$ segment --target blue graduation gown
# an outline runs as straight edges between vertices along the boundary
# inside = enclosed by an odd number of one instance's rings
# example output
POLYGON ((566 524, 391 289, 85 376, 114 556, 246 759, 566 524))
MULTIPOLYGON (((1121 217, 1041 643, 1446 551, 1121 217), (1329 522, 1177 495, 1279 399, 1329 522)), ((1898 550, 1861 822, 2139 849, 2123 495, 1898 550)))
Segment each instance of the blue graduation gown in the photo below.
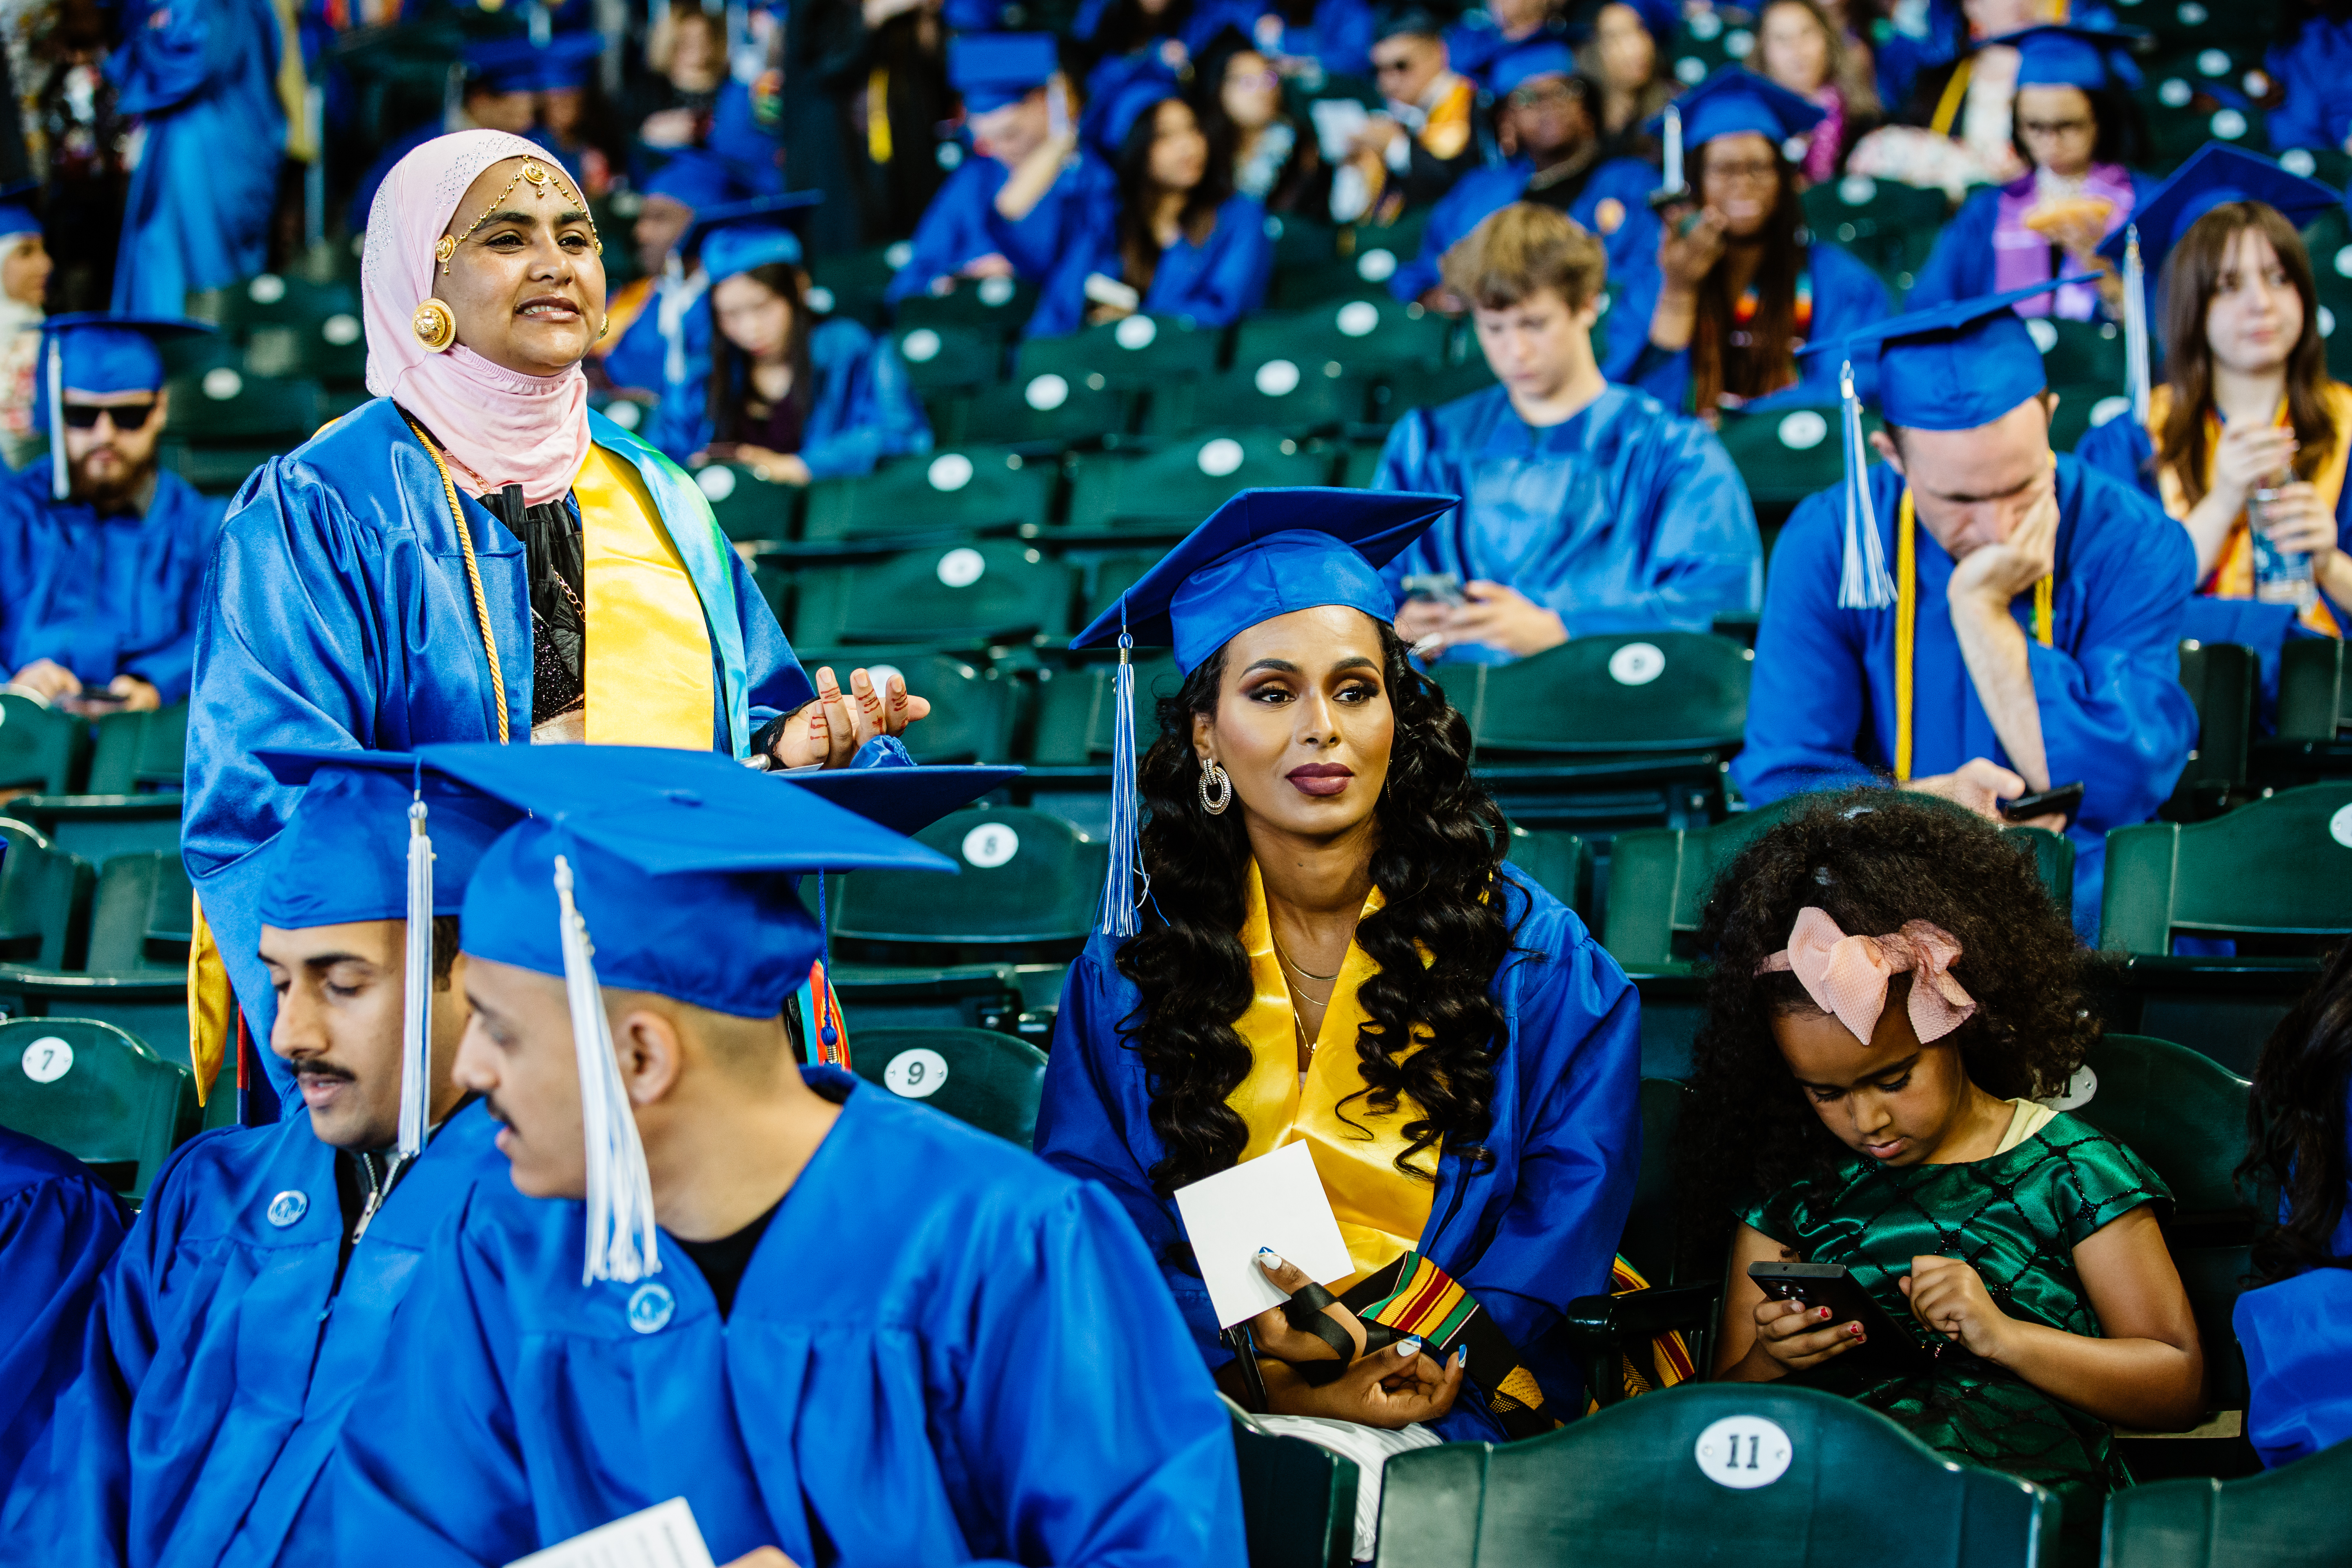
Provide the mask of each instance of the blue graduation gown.
POLYGON ((187 292, 221 288, 262 270, 288 124, 275 88, 281 51, 281 27, 271 0, 139 0, 121 18, 122 45, 106 63, 119 89, 119 112, 144 117, 145 142, 128 191, 111 302, 116 312, 172 317, 184 315, 187 292))
MULTIPOLYGON (((1995 185, 1974 190, 1937 236, 1934 247, 1905 297, 1906 310, 1987 296, 1997 291, 1994 239, 2003 187, 1995 185)), ((2129 173, 2133 194, 2133 211, 2141 211, 2158 182, 2135 171, 2129 173)))
MULTIPOLYGON (((1648 344, 1647 331, 1662 282, 1654 250, 1629 273, 1617 310, 1624 312, 1628 327, 1612 334, 1603 371, 1612 379, 1633 383, 1675 409, 1688 411, 1691 394, 1688 349, 1668 354, 1648 344)), ((1812 288, 1813 314, 1808 342, 1828 342, 1890 315, 1894 308, 1885 285, 1866 266, 1833 244, 1815 243, 1808 247, 1808 268, 1812 288)), ((1799 359, 1797 384, 1748 404, 1749 409, 1835 405, 1839 401, 1839 361, 1835 354, 1819 353, 1799 359)), ((1875 392, 1875 363, 1855 364, 1856 388, 1866 402, 1875 392)))
POLYGON ((2266 59, 2272 76, 2284 87, 2284 102, 2264 116, 2264 132, 2272 150, 2341 151, 2352 131, 2352 22, 2315 17, 2305 22, 2292 44, 2272 47, 2266 59))
MULTIPOLYGON (((928 419, 893 347, 854 321, 840 319, 818 323, 809 336, 810 361, 816 383, 798 451, 815 479, 869 474, 881 459, 930 450, 933 441, 928 419)), ((707 447, 714 434, 707 411, 708 371, 702 380, 666 394, 650 435, 651 442, 678 462, 707 447)))
POLYGON ((968 155, 939 189, 915 227, 909 258, 886 290, 890 302, 928 290, 936 279, 957 276, 965 266, 991 253, 1003 256, 1022 280, 1043 285, 1066 248, 1088 231, 1109 224, 1118 203, 1112 172, 1090 153, 1074 153, 1050 188, 1019 221, 1009 221, 995 210, 994 201, 1011 171, 995 158, 968 155))
POLYGON ((100 518, 88 503, 51 499, 49 464, 43 459, 0 481, 0 658, 10 672, 45 657, 67 668, 88 688, 101 689, 118 675, 135 675, 154 686, 166 705, 184 700, 189 691, 195 627, 205 569, 226 502, 202 495, 174 472, 160 470, 153 497, 144 515, 121 513, 100 518))
MULTIPOLYGON (((2352 1437, 2352 1269, 2320 1268, 2242 1294, 2233 1310, 2234 1334, 2244 1354, 2249 1378, 2247 1436, 2266 1467, 2278 1467, 2352 1437)), ((2347 1206, 2330 1238, 2330 1252, 2338 1258, 2352 1257, 2352 1206, 2347 1206)))
MULTIPOLYGON (((2096 934, 2106 830, 2149 820, 2175 785, 2196 734, 2195 713, 2178 679, 2178 644, 2194 569, 2187 532, 2144 497, 2062 453, 2057 458, 2058 524, 2052 647, 2032 641, 2031 594, 2012 606, 2026 635, 2051 781, 2086 784, 2082 811, 2068 832, 2075 846, 2074 916, 2078 931, 2096 934)), ((1882 781, 1891 768, 1895 726, 1894 611, 1838 609, 1844 517, 1842 489, 1829 489, 1801 502, 1776 542, 1760 622, 1745 748, 1732 764, 1733 777, 1753 805, 1806 791, 1882 781)), ((1967 673, 1945 597, 1955 563, 1923 525, 1917 531, 1918 608, 1915 663, 1914 777, 1943 774, 1979 756, 2011 766, 1967 673)), ((1890 564, 1902 478, 1882 463, 1868 469, 1874 510, 1890 564)))
MULTIPOLYGON (((1605 1292, 1634 1187, 1640 1155, 1638 996, 1613 959, 1593 940, 1577 915, 1507 865, 1499 889, 1515 931, 1514 949, 1489 992, 1505 1014, 1505 1037, 1496 1052, 1489 1165, 1480 1169, 1452 1149, 1441 1156, 1429 1221, 1417 1247, 1470 1290, 1518 1352, 1556 1409, 1579 1404, 1580 1373, 1546 1338, 1570 1300, 1605 1292)), ((1155 1259, 1183 1256, 1184 1234, 1174 1203, 1155 1192, 1149 1173, 1167 1153, 1151 1124, 1146 1071, 1120 1031, 1140 1005, 1139 991, 1115 967, 1120 940, 1097 932, 1066 978, 1036 1129, 1036 1149, 1050 1164, 1105 1186, 1128 1211, 1155 1259)), ((1162 1263, 1162 1274, 1204 1357, 1214 1366, 1229 1360, 1201 1279, 1162 1263)), ((1433 1428, 1449 1440, 1503 1441, 1506 1435, 1479 1401, 1465 1397, 1433 1428)))
MULTIPOLYGON (((1263 305, 1272 269, 1274 245, 1266 234, 1264 208, 1255 198, 1236 194, 1219 208, 1212 233, 1198 246, 1184 236, 1163 250, 1139 309, 1143 313, 1189 318, 1203 327, 1224 327, 1263 305)), ((1075 331, 1084 325, 1087 304, 1084 284, 1090 274, 1122 277, 1114 215, 1105 214, 1106 220, 1075 237, 1063 252, 1024 331, 1024 337, 1051 336, 1075 331)))
POLYGON ((337 1275, 342 1228, 333 1149, 314 1136, 307 1114, 263 1127, 208 1132, 173 1152, 97 1295, 82 1374, 59 1400, 56 1422, 8 1505, 9 1538, 42 1541, 58 1562, 93 1567, 331 1563, 331 1489, 321 1484, 339 1431, 428 1256, 437 1227, 478 1181, 511 1186, 487 1109, 476 1103, 452 1115, 392 1190, 337 1275))
MULTIPOLYGON (((1434 573, 1501 582, 1559 613, 1570 636, 1646 630, 1706 631, 1717 612, 1756 609, 1762 591, 1763 549, 1748 492, 1726 449, 1702 422, 1669 411, 1644 393, 1612 384, 1588 407, 1558 426, 1538 429, 1519 419, 1499 384, 1441 406, 1412 410, 1391 430, 1373 484, 1376 489, 1460 495, 1465 498, 1391 563, 1385 574, 1399 593, 1404 575, 1434 573)), ((1464 661, 1507 662, 1510 656, 1497 648, 1466 645, 1445 655, 1464 661)))
POLYGON ((5 1499, 22 1464, 50 1422, 53 1405, 82 1368, 87 1316, 102 1272, 122 1239, 126 1221, 121 1203, 87 1167, 64 1152, 24 1134, 0 1127, 0 1322, 7 1326, 0 1340, 0 1499, 5 1499))
POLYGON ((710 367, 712 322, 707 284, 698 270, 693 279, 656 278, 650 299, 600 361, 606 374, 615 387, 655 394, 663 398, 707 388, 710 367), (685 298, 673 328, 666 332, 661 320, 665 300, 674 293, 685 298))
MULTIPOLYGON (((275 998, 257 955, 262 876, 257 851, 276 836, 300 791, 279 784, 250 756, 259 744, 300 744, 404 750, 430 742, 496 740, 497 722, 479 626, 442 481, 431 458, 390 401, 376 398, 250 476, 222 526, 197 629, 183 839, 183 855, 257 1040, 268 1038, 275 998)), ((689 566, 703 559, 715 587, 704 603, 714 651, 713 749, 745 754, 751 730, 812 699, 814 690, 742 559, 724 544, 698 490, 655 451, 599 416, 590 416, 594 441, 637 467, 689 566)), ((504 682, 511 740, 528 737, 533 669, 524 545, 460 489, 504 682)), ((282 1095, 291 1083, 284 1065, 264 1051, 264 1065, 282 1095)))
POLYGON ((857 1568, 973 1562, 1172 1568, 1244 1562, 1229 1419, 1192 1358, 1148 1257, 1108 1194, 1055 1174, 1008 1144, 829 1069, 808 1069, 813 1085, 845 1100, 839 1118, 767 1225, 726 1318, 684 1249, 663 1237, 660 1271, 641 1284, 583 1284, 583 1207, 483 1183, 436 1242, 441 1257, 364 1394, 370 1418, 347 1426, 337 1470, 337 1563, 354 1568, 502 1563, 673 1497, 685 1497, 718 1563, 773 1544, 795 1563, 857 1568))

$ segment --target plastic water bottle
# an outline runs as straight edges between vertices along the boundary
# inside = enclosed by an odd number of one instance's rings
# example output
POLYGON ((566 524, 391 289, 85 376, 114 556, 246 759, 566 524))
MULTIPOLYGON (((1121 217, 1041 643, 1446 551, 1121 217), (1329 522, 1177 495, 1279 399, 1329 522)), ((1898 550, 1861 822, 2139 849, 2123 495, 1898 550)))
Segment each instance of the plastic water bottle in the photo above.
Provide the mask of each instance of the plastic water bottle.
POLYGON ((2315 602, 2316 595, 2313 568, 2307 552, 2283 551, 2273 543, 2268 534, 2269 509, 2278 493, 2275 489, 2256 489, 2249 499, 2247 511, 2252 553, 2254 597, 2258 602, 2305 606, 2315 602))

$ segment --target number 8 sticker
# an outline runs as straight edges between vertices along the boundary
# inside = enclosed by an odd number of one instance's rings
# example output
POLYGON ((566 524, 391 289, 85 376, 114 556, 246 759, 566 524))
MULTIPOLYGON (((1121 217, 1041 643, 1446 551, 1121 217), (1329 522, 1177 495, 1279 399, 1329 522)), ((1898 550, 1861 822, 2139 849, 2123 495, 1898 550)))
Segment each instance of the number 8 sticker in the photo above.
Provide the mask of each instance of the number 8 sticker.
POLYGON ((1695 1448, 1695 1461, 1705 1475, 1717 1483, 1738 1489, 1751 1489, 1773 1484, 1789 1469, 1794 1447, 1787 1433, 1775 1422, 1759 1415, 1734 1415, 1715 1422, 1701 1433, 1695 1448))

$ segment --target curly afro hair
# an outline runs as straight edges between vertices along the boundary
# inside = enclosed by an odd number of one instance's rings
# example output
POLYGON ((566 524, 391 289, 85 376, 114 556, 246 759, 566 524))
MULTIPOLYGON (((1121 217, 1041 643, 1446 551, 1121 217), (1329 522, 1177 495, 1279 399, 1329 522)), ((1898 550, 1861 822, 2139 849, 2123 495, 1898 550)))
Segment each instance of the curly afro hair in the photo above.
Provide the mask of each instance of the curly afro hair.
MULTIPOLYGON (((2040 879, 2032 856, 1994 826, 1935 799, 1882 788, 1867 788, 1825 797, 1764 832, 1727 867, 1711 891, 1697 939, 1710 966, 1707 1016, 1695 1040, 1694 1100, 1683 1131, 1684 1183, 1696 1215, 1727 1220, 1733 1201, 1748 1194, 1769 1194, 1849 1156, 1803 1097, 1780 1055, 1769 1025, 1774 1015, 1814 1006, 1790 973, 1757 973, 1762 960, 1783 948, 1801 909, 1819 905, 1849 934, 1888 935, 1911 920, 1925 920, 1953 934, 1964 952, 1952 971, 1979 1008, 1952 1037, 1972 1082, 2002 1099, 2055 1094, 2084 1058, 2099 1031, 2084 996, 2084 966, 2091 959, 2040 879)), ((1895 976, 1889 1003, 1906 996, 1908 976, 1895 976)), ((1694 1228, 1715 1239, 1723 1230, 1711 1222, 1694 1228)))

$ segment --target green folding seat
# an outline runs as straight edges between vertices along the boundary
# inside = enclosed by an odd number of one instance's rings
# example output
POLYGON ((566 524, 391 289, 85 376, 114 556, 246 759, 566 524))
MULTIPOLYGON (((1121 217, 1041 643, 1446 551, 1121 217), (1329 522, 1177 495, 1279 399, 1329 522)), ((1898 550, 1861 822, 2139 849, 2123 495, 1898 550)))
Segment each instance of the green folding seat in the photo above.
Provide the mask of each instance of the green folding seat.
MULTIPOLYGON (((1107 769, 1112 758, 1117 719, 1115 663, 1104 662, 1041 668, 1038 710, 1029 760, 1034 766, 1107 769)), ((1182 679, 1171 657, 1139 649, 1134 673, 1135 719, 1139 757, 1158 735, 1157 701, 1180 690, 1182 679)))
POLYGON ((2025 323, 2042 354, 2045 376, 2053 386, 2097 385, 2121 389, 2126 382, 2126 343, 2121 329, 2114 323, 2032 318, 2025 323))
POLYGON ((1479 1563, 1527 1568, 1671 1568, 1699 1563, 1739 1563, 1744 1568, 1841 1568, 1885 1554, 1889 1529, 1899 1521, 1903 1561, 1912 1568, 2035 1568, 2051 1561, 2060 1516, 2056 1498, 2030 1481, 1948 1461, 1880 1414, 1819 1390, 1769 1384, 1704 1384, 1681 1386, 1622 1403, 1544 1436, 1507 1445, 1449 1443, 1394 1457, 1383 1473, 1377 1568, 1470 1568, 1479 1563))
POLYGON ((948 448, 895 460, 866 476, 822 481, 809 486, 802 531, 802 540, 810 544, 975 537, 982 534, 1035 531, 1048 523, 1056 483, 1055 466, 996 447, 948 448))
POLYGON ((1208 374, 1217 368, 1225 334, 1223 329, 1202 326, 1189 318, 1138 314, 1062 336, 1031 339, 1022 342, 1016 355, 1013 380, 1024 387, 1038 374, 1060 374, 1073 384, 1120 391, 1147 390, 1177 379, 1208 374))
POLYGON ((799 488, 767 477, 763 469, 747 465, 712 463, 693 471, 694 480, 710 505, 715 521, 729 540, 751 543, 788 541, 792 538, 793 515, 801 500, 799 488))
POLYGON ((1268 306, 1287 310, 1337 304, 1352 298, 1385 297, 1387 284, 1401 263, 1416 254, 1418 235, 1411 247, 1384 238, 1356 248, 1348 255, 1326 260, 1286 263, 1278 261, 1270 286, 1268 306))
POLYGON ((1081 563, 1076 554, 1068 558, 1083 571, 1081 625, 1088 623, 1117 602, 1119 596, 1163 557, 1164 552, 1157 549, 1115 551, 1092 555, 1081 563))
POLYGON ((2256 717, 2259 668, 2252 650, 2240 645, 2184 640, 2179 647, 2179 679, 2194 706, 2199 724, 2198 737, 2164 816, 2174 820, 2198 820, 2224 811, 2243 790, 2248 779, 2251 734, 2256 717))
POLYGON ((1510 832, 1507 860, 1581 917, 1591 913, 1594 859, 1591 847, 1576 834, 1552 828, 1531 829, 1514 826, 1510 832))
POLYGON ((1234 362, 1239 365, 1256 366, 1279 358, 1304 366, 1339 361, 1353 371, 1434 368, 1449 363, 1454 322, 1417 304, 1402 304, 1389 298, 1362 297, 1297 311, 1264 313, 1244 319, 1235 330, 1234 362))
POLYGON ((843 643, 928 644, 943 647, 969 647, 1028 636, 1057 637, 1067 634, 1073 586, 1070 568, 1016 541, 986 540, 911 552, 872 562, 804 569, 796 574, 793 641, 801 647, 822 648, 843 643))
POLYGON ((858 1031, 852 1024, 850 1041, 853 1068, 859 1077, 900 1098, 914 1100, 1028 1150, 1032 1145, 1046 1060, 1044 1053, 1025 1041, 999 1032, 972 1028, 880 1028, 858 1031))
MULTIPOLYGON (((908 728, 903 739, 917 762, 929 764, 1005 761, 1012 755, 1013 732, 1020 715, 1021 683, 1017 678, 987 665, 925 649, 855 650, 855 665, 866 668, 878 684, 896 672, 905 679, 907 689, 929 700, 932 713, 908 728)), ((836 675, 845 679, 851 663, 835 660, 836 675)))
POLYGON ((1188 531, 1239 490, 1255 487, 1318 485, 1328 481, 1330 459, 1276 430, 1243 429, 1174 441, 1150 452, 1075 455, 1069 463, 1072 483, 1066 530, 1073 532, 1118 532, 1180 535, 1188 531))
POLYGON ((244 368, 257 375, 308 377, 339 388, 364 385, 366 345, 356 306, 336 310, 316 319, 257 328, 246 341, 244 368))
POLYGON ((355 316, 361 308, 357 291, 345 282, 315 283, 299 275, 264 272, 220 292, 218 327, 231 340, 247 338, 257 331, 273 327, 310 328, 339 313, 355 316))
POLYGON ((1474 350, 1470 356, 1460 363, 1392 375, 1374 388, 1374 418, 1377 423, 1391 424, 1414 407, 1436 407, 1498 384, 1483 354, 1474 350))
POLYGON ((1855 174, 1810 187, 1801 198, 1808 228, 1814 236, 1849 250, 1898 289, 1907 289, 1929 253, 1948 212, 1942 193, 1855 174))
POLYGON ((1222 427, 1263 427, 1298 438, 1364 421, 1369 410, 1370 382, 1335 359, 1304 363, 1279 356, 1257 363, 1237 362, 1231 370, 1169 385, 1154 393, 1144 421, 1145 433, 1163 437, 1192 436, 1222 427))
POLYGON ((1276 268, 1307 266, 1331 261, 1339 257, 1339 230, 1336 226, 1295 213, 1266 216, 1265 230, 1272 242, 1276 268))
POLYGON ((892 340, 908 373, 910 384, 919 394, 974 390, 1000 380, 1003 355, 1003 336, 995 331, 957 326, 920 326, 895 331, 892 340))
POLYGON ((181 838, 183 796, 177 792, 131 795, 24 795, 8 803, 5 809, 17 819, 38 830, 58 849, 101 866, 116 856, 153 850, 177 856, 181 838))
POLYGON ((107 1023, 86 1019, 39 1017, 0 1021, 0 1124, 47 1142, 90 1164, 108 1184, 135 1201, 142 1201, 164 1158, 197 1130, 199 1111, 191 1069, 162 1058, 136 1037, 107 1023))
POLYGON ((178 792, 183 784, 189 710, 185 701, 153 710, 109 714, 95 721, 87 790, 90 795, 124 795, 154 792, 178 792))
MULTIPOLYGON (((896 965, 871 965, 836 961, 827 971, 852 1035, 853 1061, 861 1032, 879 1028, 984 1028, 1005 1034, 1019 1026, 1024 1004, 1013 964, 984 963, 921 968, 896 965)), ((829 888, 841 885, 827 878, 829 888)))
POLYGON ((870 323, 881 321, 886 314, 885 292, 912 247, 902 240, 889 246, 811 257, 808 265, 813 283, 805 300, 816 315, 835 315, 870 323))
POLYGON ((276 449, 288 450, 310 437, 324 421, 324 393, 318 381, 300 377, 262 377, 222 364, 192 378, 170 382, 170 407, 165 431, 173 439, 194 447, 242 447, 274 442, 283 443, 276 449))
MULTIPOLYGON (((1739 471, 1758 510, 1781 512, 1812 494, 1839 485, 1843 478, 1843 445, 1839 428, 1840 410, 1834 406, 1726 414, 1717 433, 1739 471)), ((1877 427, 1874 416, 1865 413, 1865 430, 1877 427)))
POLYGON ((31 789, 45 794, 68 794, 89 751, 88 721, 16 692, 0 693, 0 790, 31 789))
POLYGON ((91 973, 163 973, 185 979, 193 929, 193 888, 176 848, 170 851, 149 850, 116 855, 99 869, 92 900, 87 964, 91 973))
POLYGON ((1354 1522, 1360 1476, 1355 1462, 1301 1437, 1269 1430, 1228 1400, 1240 1488, 1249 1568, 1347 1568, 1353 1560, 1354 1522))
POLYGON ((47 970, 80 967, 86 936, 86 923, 95 874, 89 861, 54 847, 45 837, 24 823, 0 816, 0 840, 5 840, 5 856, 0 856, 0 966, 25 965, 47 970))
POLYGON ((915 836, 956 861, 961 875, 918 883, 913 873, 866 869, 829 880, 832 935, 845 954, 882 952, 916 961, 919 951, 963 962, 1061 961, 1076 955, 1095 921, 1104 881, 1107 847, 1060 817, 1024 807, 983 806, 955 811, 915 836))
POLYGON ((978 329, 1003 339, 1016 335, 1034 310, 1039 294, 1036 286, 1007 278, 995 278, 963 283, 947 295, 915 294, 903 299, 897 307, 894 320, 901 331, 922 327, 978 329))
POLYGON ((1647 633, 1579 637, 1533 657, 1506 664, 1440 663, 1434 673, 1454 706, 1468 719, 1481 752, 1514 754, 1613 753, 1725 747, 1736 744, 1745 727, 1752 652, 1706 634, 1647 633))
POLYGON ((1338 483, 1345 488, 1371 489, 1377 477, 1383 447, 1370 443, 1352 443, 1344 449, 1338 483))
POLYGON ((2352 681, 2347 681, 2343 642, 2333 638, 2290 638, 2281 653, 2275 733, 2252 740, 2248 761, 2247 781, 2256 787, 2283 788, 2327 779, 2352 776, 2352 681))
POLYGON ((294 449, 300 442, 289 437, 257 445, 218 446, 191 446, 167 438, 159 448, 159 460, 204 495, 226 497, 235 494, 256 470, 273 458, 294 449))
POLYGON ((2330 1447, 2287 1466, 2234 1480, 2200 1478, 2146 1482, 2114 1493, 2106 1503, 2103 1560, 2107 1568, 2335 1568, 2352 1560, 2352 1510, 2345 1505, 2352 1491, 2352 1442, 2330 1447))
POLYGON ((1097 442, 1127 432, 1133 423, 1137 394, 1091 385, 1049 370, 1018 382, 989 386, 944 407, 935 433, 952 444, 982 443, 1050 447, 1097 442))

